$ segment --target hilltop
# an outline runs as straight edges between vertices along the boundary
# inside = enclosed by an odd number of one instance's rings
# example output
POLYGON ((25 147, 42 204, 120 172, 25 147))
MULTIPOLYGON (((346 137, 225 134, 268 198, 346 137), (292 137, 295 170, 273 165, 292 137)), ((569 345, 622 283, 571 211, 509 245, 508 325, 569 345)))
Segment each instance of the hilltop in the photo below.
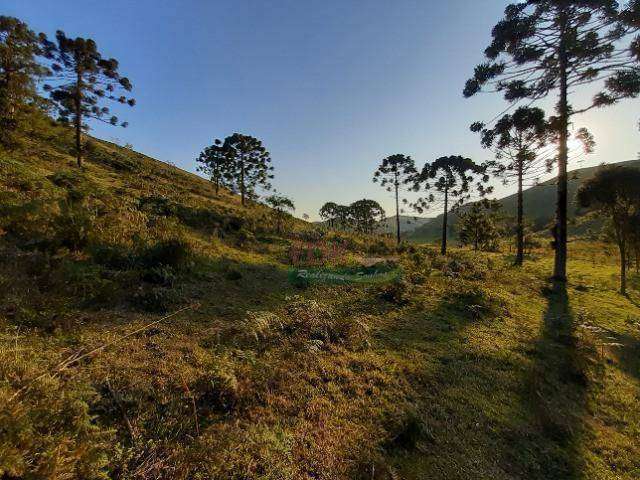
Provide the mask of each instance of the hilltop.
MULTIPOLYGON (((543 231, 550 225, 555 217, 555 208, 556 186, 555 179, 550 179, 524 191, 524 218, 532 223, 534 231, 543 231)), ((599 166, 573 170, 569 172, 568 193, 570 201, 569 214, 570 223, 569 228, 570 235, 585 232, 589 225, 581 225, 576 223, 576 208, 574 202, 575 195, 582 182, 594 176, 599 166)), ((429 242, 438 241, 441 237, 442 215, 438 215, 430 222, 417 228, 410 234, 409 239, 414 242, 429 242)), ((517 210, 517 195, 513 194, 499 200, 504 214, 511 217, 515 217, 517 210)), ((454 212, 449 214, 449 228, 453 239, 457 236, 456 228, 457 216, 454 212)), ((640 168, 640 159, 631 161, 621 162, 610 164, 640 168)))

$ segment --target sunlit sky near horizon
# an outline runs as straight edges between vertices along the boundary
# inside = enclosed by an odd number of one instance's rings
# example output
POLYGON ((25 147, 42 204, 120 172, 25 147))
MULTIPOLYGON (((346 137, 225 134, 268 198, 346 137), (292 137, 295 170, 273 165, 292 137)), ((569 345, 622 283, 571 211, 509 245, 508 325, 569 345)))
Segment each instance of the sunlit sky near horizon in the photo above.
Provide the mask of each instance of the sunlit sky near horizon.
MULTIPOLYGON (((70 35, 94 38, 103 54, 119 59, 122 73, 132 80, 137 107, 122 111, 122 118, 131 124, 127 129, 92 124, 92 135, 133 145, 135 150, 194 172, 197 153, 216 138, 239 132, 259 137, 271 153, 276 171, 275 187, 295 201, 297 216, 307 213, 316 220, 318 209, 327 201, 347 204, 364 197, 380 201, 389 216, 394 214, 392 196, 370 181, 380 159, 397 152, 413 156, 419 166, 442 155, 461 154, 481 162, 491 157, 468 127, 475 120, 489 120, 506 108, 504 101, 495 93, 464 100, 461 92, 490 39, 490 31, 509 2, 494 0, 451 0, 443 3, 420 0, 328 0, 321 2, 306 0, 181 0, 73 0, 4 0, 0 14, 16 16, 27 22, 33 30, 53 35, 58 28, 70 35)), ((640 148, 639 100, 633 99, 607 109, 592 111, 575 119, 574 128, 587 126, 596 138, 596 152, 571 168, 635 159, 640 148)), ((496 185, 496 196, 513 193, 513 188, 496 185)), ((573 97, 577 102, 591 92, 577 92, 573 97)))

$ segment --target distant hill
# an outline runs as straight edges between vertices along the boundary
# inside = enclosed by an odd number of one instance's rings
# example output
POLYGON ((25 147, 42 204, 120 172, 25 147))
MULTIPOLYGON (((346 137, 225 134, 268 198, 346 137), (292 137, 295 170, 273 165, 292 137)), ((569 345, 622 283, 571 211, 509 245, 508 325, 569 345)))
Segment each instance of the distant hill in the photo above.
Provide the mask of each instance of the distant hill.
MULTIPOLYGON (((400 225, 401 233, 405 234, 413 232, 417 229, 433 221, 433 218, 417 217, 409 215, 400 215, 400 225)), ((386 218, 382 221, 378 223, 378 227, 376 231, 379 233, 384 233, 393 234, 396 230, 396 216, 386 218)), ((313 224, 320 226, 328 224, 328 221, 317 221, 313 224)))
MULTIPOLYGON (((433 221, 433 218, 415 217, 414 216, 400 215, 400 227, 401 233, 413 232, 417 229, 428 224, 433 221)), ((387 217, 386 219, 379 223, 379 231, 383 233, 396 233, 396 216, 387 217)))
MULTIPOLYGON (((553 220, 555 215, 556 178, 547 181, 524 191, 524 210, 525 218, 532 222, 536 231, 544 230, 553 220)), ((570 222, 575 219, 576 209, 574 201, 578 189, 582 182, 594 175, 600 166, 572 170, 569 174, 568 190, 569 196, 569 218, 570 222)), ((409 240, 417 242, 430 242, 439 240, 441 235, 442 215, 440 215, 432 221, 415 229, 410 235, 409 240)), ((517 195, 513 194, 499 200, 502 205, 503 211, 507 216, 515 216, 517 212, 517 195)), ((452 239, 456 239, 456 230, 457 216, 454 212, 449 217, 449 231, 452 239)), ((616 165, 640 168, 640 159, 626 162, 619 162, 611 165, 616 165)), ((576 234, 587 228, 569 224, 570 234, 576 234)))

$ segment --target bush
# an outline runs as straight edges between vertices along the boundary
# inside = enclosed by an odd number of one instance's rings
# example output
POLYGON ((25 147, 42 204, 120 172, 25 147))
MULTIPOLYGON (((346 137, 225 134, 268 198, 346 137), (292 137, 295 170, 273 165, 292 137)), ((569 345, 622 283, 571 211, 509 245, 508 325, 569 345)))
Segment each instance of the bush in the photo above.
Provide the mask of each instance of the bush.
POLYGON ((90 248, 91 256, 94 262, 98 264, 114 270, 126 270, 134 266, 135 260, 131 252, 124 247, 113 245, 95 245, 90 248))
POLYGON ((445 299, 445 303, 448 308, 456 311, 458 315, 474 321, 481 320, 485 318, 495 318, 504 315, 508 315, 508 311, 502 300, 496 295, 490 291, 486 290, 479 286, 475 285, 462 287, 457 291, 448 295, 445 299))
POLYGON ((190 246, 184 241, 177 239, 171 239, 158 242, 142 251, 139 258, 141 264, 144 268, 151 269, 159 267, 171 267, 178 270, 186 267, 192 256, 192 252, 190 246))
POLYGON ((410 299, 410 291, 408 283, 403 278, 396 278, 393 282, 377 287, 376 293, 379 298, 390 303, 397 305, 404 305, 408 303, 410 299))
POLYGON ((426 430, 423 420, 415 410, 409 410, 401 420, 397 430, 396 436, 392 440, 390 446, 407 450, 411 450, 415 448, 424 435, 426 430))
POLYGON ((73 251, 79 251, 83 249, 87 246, 90 232, 93 226, 93 217, 87 209, 80 207, 64 206, 61 214, 56 217, 54 221, 54 234, 55 244, 69 249, 73 251))
POLYGON ((471 253, 457 252, 448 256, 443 256, 439 255, 434 257, 433 263, 433 267, 441 270, 444 275, 453 278, 463 278, 473 280, 482 280, 486 279, 491 265, 490 260, 471 253))
POLYGON ((66 192, 66 201, 71 204, 78 204, 89 197, 93 193, 95 193, 96 187, 87 181, 86 177, 81 173, 76 170, 61 170, 47 177, 54 185, 65 190, 66 192))
POLYGON ((233 411, 239 400, 238 395, 238 380, 233 369, 231 362, 221 362, 213 365, 196 381, 192 390, 198 395, 195 400, 197 410, 203 414, 220 413, 227 413, 233 411))
POLYGON ((377 240, 367 246, 367 253, 373 255, 387 255, 391 253, 391 249, 388 244, 381 240, 377 240))
POLYGON ((278 314, 271 312, 247 312, 247 316, 241 324, 241 333, 245 338, 254 340, 261 343, 270 342, 286 342, 295 344, 299 348, 317 351, 331 344, 345 344, 354 347, 359 347, 368 344, 370 328, 366 317, 358 318, 338 316, 328 307, 316 301, 310 300, 296 300, 289 304, 278 314))
POLYGON ((83 304, 93 307, 113 304, 120 290, 120 284, 107 277, 104 270, 98 265, 92 264, 88 262, 77 262, 68 260, 62 262, 59 269, 55 272, 56 279, 51 283, 59 285, 64 285, 65 291, 72 295, 83 304))
POLYGON ((228 280, 233 281, 237 281, 243 278, 242 274, 238 269, 234 268, 229 268, 225 273, 225 278, 228 280))
MULTIPOLYGON (((21 362, 17 363, 11 350, 0 348, 0 376, 3 386, 0 390, 0 436, 0 471, 4 479, 82 478, 89 480, 106 479, 109 457, 116 448, 112 432, 98 426, 90 412, 90 407, 97 393, 73 375, 63 379, 46 377, 37 379, 43 371, 39 362, 21 362), (29 393, 17 394, 18 389, 30 385, 29 393), (15 375, 16 370, 20 371, 20 375, 15 375)), ((30 358, 37 358, 37 352, 28 352, 30 358)))
POLYGON ((255 238, 254 234, 250 231, 244 228, 238 231, 235 238, 235 242, 238 247, 242 247, 254 242, 255 238))
POLYGON ((169 288, 154 286, 141 286, 130 298, 131 303, 134 307, 146 312, 153 313, 165 313, 177 303, 179 299, 178 296, 174 290, 169 288))
POLYGON ((177 275, 171 267, 167 266, 159 266, 148 269, 142 272, 141 277, 143 281, 149 283, 166 287, 172 287, 177 280, 177 275))
POLYGON ((138 203, 138 208, 144 212, 159 216, 171 216, 177 214, 177 206, 168 199, 168 198, 160 196, 150 196, 141 198, 138 203))

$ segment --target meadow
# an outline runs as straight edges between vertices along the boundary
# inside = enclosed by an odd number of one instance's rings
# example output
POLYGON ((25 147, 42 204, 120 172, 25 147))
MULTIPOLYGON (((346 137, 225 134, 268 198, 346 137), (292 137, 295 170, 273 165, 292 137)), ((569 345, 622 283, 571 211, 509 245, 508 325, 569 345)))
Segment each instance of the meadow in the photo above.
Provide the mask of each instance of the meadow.
POLYGON ((444 257, 431 245, 405 245, 397 251, 390 240, 341 232, 326 232, 288 216, 287 234, 274 234, 272 211, 261 205, 240 206, 238 198, 226 191, 216 195, 210 182, 106 141, 91 140, 84 169, 74 169, 73 138, 68 130, 48 124, 36 125, 17 150, 0 150, 0 474, 3 478, 232 479, 417 479, 421 478, 634 479, 640 477, 640 277, 633 273, 628 297, 617 293, 617 262, 614 245, 575 239, 570 243, 569 283, 556 285, 549 278, 554 256, 546 240, 517 269, 507 253, 478 253, 455 247, 444 257), (380 285, 294 285, 287 279, 292 257, 299 257, 302 244, 327 244, 326 262, 334 266, 358 265, 370 258, 392 258, 402 270, 401 279, 380 285))

